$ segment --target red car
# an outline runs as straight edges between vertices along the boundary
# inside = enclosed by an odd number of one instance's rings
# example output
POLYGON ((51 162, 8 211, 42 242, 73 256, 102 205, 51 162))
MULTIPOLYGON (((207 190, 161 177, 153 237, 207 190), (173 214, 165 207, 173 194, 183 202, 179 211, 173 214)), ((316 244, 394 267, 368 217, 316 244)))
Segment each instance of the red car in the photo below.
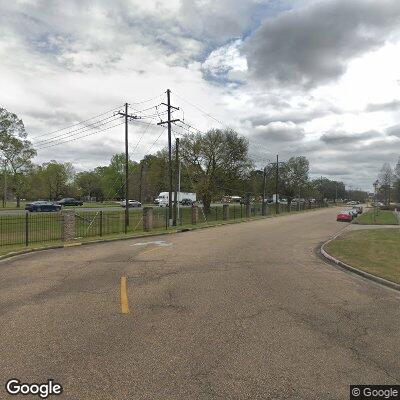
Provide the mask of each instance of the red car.
POLYGON ((337 216, 337 221, 351 222, 353 218, 353 216, 348 212, 350 211, 341 211, 337 216))

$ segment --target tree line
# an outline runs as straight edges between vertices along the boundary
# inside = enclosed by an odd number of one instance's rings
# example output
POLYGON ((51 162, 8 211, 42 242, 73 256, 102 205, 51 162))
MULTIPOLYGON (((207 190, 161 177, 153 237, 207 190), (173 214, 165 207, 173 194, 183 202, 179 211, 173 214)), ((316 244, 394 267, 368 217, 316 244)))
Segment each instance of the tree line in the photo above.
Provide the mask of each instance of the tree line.
MULTIPOLYGON (((1 182, 4 202, 7 196, 15 198, 19 206, 20 199, 34 200, 39 199, 57 200, 63 197, 94 198, 98 201, 119 200, 124 198, 124 154, 114 154, 107 166, 100 166, 88 171, 75 171, 71 163, 53 160, 39 165, 33 162, 36 152, 27 136, 22 120, 4 109, 0 109, 0 161, 2 165, 1 182)), ((276 164, 271 163, 263 168, 257 168, 249 155, 249 142, 245 137, 230 129, 212 129, 205 133, 187 133, 180 139, 180 177, 181 191, 196 192, 207 210, 212 201, 216 201, 227 195, 237 195, 247 198, 260 198, 265 190, 268 198, 276 192, 276 164)), ((344 183, 323 177, 311 180, 309 174, 310 166, 306 156, 293 157, 279 165, 279 176, 278 193, 289 200, 296 197, 321 199, 344 199, 348 196, 344 183)), ((152 202, 161 191, 168 191, 168 154, 165 149, 152 154, 145 155, 139 162, 129 160, 129 198, 138 200, 144 203, 152 202)), ((177 178, 178 172, 173 164, 173 175, 177 178)), ((362 191, 359 195, 365 198, 366 194, 362 191)))

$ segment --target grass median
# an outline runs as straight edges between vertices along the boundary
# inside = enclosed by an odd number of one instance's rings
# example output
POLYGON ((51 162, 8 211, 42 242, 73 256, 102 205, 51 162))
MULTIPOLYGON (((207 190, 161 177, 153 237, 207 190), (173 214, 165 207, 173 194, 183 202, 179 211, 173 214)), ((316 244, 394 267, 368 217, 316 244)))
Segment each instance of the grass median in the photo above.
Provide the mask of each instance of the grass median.
POLYGON ((351 266, 391 281, 400 284, 400 229, 373 229, 353 231, 340 236, 326 245, 325 250, 331 255, 343 262, 351 266))
POLYGON ((398 221, 393 211, 385 210, 379 210, 375 215, 373 210, 371 210, 359 216, 354 222, 355 224, 368 225, 398 225, 398 221))

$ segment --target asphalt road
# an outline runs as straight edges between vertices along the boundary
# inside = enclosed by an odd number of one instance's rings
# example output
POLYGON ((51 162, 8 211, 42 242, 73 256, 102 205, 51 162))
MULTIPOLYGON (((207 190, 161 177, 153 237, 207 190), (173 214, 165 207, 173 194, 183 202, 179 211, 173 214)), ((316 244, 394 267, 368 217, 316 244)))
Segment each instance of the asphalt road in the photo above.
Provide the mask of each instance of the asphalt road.
POLYGON ((335 222, 336 209, 324 209, 312 212, 170 235, 41 252, 0 263, 0 312, 2 316, 0 331, 0 398, 7 398, 3 384, 12 377, 25 382, 42 382, 52 378, 63 386, 65 392, 58 398, 79 399, 259 399, 328 400, 349 399, 349 384, 398 384, 400 380, 400 294, 324 263, 315 252, 317 246, 347 224, 335 222))

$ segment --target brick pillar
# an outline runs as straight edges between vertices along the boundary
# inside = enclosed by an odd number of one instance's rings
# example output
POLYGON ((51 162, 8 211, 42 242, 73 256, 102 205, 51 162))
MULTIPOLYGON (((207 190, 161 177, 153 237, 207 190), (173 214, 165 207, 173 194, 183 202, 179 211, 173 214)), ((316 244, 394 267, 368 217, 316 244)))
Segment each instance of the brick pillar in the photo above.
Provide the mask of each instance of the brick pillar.
POLYGON ((62 230, 61 234, 63 242, 64 241, 69 241, 74 240, 75 236, 75 211, 73 210, 63 210, 61 214, 62 216, 62 230))
POLYGON ((198 206, 192 206, 191 211, 191 223, 193 224, 197 224, 198 220, 198 206))
POLYGON ((250 204, 246 204, 245 207, 246 218, 250 218, 251 216, 251 206, 250 204))
POLYGON ((153 229, 153 208, 151 207, 144 207, 143 210, 143 227, 144 231, 149 231, 153 229))
POLYGON ((229 206, 228 204, 224 204, 223 207, 223 220, 229 220, 229 206))
POLYGON ((264 201, 262 204, 262 216, 266 216, 267 214, 267 203, 264 201))

